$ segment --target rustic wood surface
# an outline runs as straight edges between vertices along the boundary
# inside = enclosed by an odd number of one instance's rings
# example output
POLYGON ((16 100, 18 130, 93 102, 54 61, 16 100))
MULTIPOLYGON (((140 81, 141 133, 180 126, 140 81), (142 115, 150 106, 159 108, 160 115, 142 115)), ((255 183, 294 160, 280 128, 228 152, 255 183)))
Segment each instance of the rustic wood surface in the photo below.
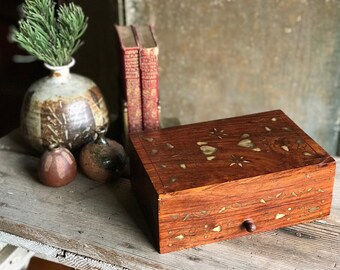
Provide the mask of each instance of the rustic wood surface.
POLYGON ((235 239, 177 252, 161 255, 155 250, 151 242, 148 228, 132 194, 128 180, 124 179, 108 185, 96 183, 79 174, 76 180, 67 186, 59 188, 46 187, 37 182, 36 172, 38 159, 27 150, 17 133, 13 133, 0 140, 0 241, 16 243, 18 245, 49 256, 53 259, 72 266, 76 265, 81 269, 89 269, 93 267, 104 269, 172 269, 331 269, 340 269, 340 169, 337 170, 331 214, 327 219, 250 236, 235 239))
POLYGON ((1 242, 0 245, 0 269, 3 270, 15 270, 26 269, 27 266, 31 258, 34 254, 33 252, 22 248, 11 245, 6 245, 2 248, 3 244, 1 242))

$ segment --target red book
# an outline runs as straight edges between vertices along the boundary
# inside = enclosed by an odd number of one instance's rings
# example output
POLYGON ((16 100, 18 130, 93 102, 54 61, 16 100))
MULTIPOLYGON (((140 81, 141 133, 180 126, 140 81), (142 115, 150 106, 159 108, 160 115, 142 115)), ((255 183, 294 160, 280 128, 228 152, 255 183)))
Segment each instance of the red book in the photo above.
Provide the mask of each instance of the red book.
POLYGON ((133 30, 131 26, 121 26, 115 25, 116 29, 120 41, 121 47, 123 54, 123 66, 125 86, 125 97, 127 104, 128 128, 128 133, 134 133, 139 132, 143 130, 142 117, 142 106, 141 87, 139 65, 139 48, 137 43, 135 37, 133 30))
POLYGON ((140 73, 141 81, 142 103, 143 127, 144 130, 154 130, 159 128, 159 119, 158 104, 159 100, 158 85, 158 48, 156 40, 153 32, 151 26, 133 26, 134 31, 137 42, 139 46, 139 51, 140 73))

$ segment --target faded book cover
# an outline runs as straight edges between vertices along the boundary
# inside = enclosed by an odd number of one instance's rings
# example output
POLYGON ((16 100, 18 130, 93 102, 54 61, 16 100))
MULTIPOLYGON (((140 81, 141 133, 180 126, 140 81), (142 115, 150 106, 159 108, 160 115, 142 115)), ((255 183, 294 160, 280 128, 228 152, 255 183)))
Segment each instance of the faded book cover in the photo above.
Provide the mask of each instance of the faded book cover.
POLYGON ((131 26, 122 26, 116 25, 115 27, 118 35, 121 47, 124 77, 125 89, 125 95, 126 105, 127 111, 128 133, 134 133, 139 132, 143 130, 142 113, 142 105, 141 86, 140 77, 139 54, 139 47, 135 38, 134 32, 131 26))
POLYGON ((160 125, 158 105, 159 101, 158 80, 158 46, 152 29, 150 25, 143 26, 139 26, 135 25, 133 27, 137 42, 139 46, 139 53, 140 73, 141 81, 142 103, 143 127, 144 130, 153 130, 158 129, 160 125))

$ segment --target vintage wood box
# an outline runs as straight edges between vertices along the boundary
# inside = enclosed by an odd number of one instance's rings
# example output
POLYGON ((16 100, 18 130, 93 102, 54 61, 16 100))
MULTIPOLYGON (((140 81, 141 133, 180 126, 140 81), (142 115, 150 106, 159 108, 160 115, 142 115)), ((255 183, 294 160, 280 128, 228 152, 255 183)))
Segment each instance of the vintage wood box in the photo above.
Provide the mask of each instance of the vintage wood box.
POLYGON ((133 189, 152 229, 159 252, 164 253, 250 234, 265 231, 322 218, 329 215, 330 211, 335 170, 335 161, 314 141, 307 135, 280 110, 267 112, 232 118, 188 125, 131 135, 131 176, 133 189))

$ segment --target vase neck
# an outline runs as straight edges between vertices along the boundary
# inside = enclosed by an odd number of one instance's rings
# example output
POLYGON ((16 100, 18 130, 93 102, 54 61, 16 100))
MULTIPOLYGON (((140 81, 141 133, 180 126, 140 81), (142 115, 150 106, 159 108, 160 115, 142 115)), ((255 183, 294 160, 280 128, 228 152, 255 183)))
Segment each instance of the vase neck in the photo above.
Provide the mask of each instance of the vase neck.
POLYGON ((75 63, 75 61, 73 57, 71 61, 69 64, 62 66, 52 66, 46 63, 44 63, 45 67, 49 69, 51 72, 51 76, 59 80, 65 80, 70 74, 70 69, 75 63))
POLYGON ((53 70, 51 72, 51 76, 53 76, 53 77, 62 79, 69 76, 70 72, 70 68, 61 68, 63 69, 53 70))
POLYGON ((103 126, 102 127, 98 127, 96 130, 97 137, 95 141, 96 145, 97 144, 107 145, 108 143, 108 142, 105 137, 106 131, 107 133, 107 128, 103 126))

